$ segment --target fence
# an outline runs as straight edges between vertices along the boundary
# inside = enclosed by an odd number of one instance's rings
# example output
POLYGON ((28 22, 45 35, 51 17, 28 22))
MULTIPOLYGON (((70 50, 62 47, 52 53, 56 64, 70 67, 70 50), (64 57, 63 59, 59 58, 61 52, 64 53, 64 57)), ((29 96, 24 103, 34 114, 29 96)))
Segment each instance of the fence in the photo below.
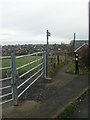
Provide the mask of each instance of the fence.
POLYGON ((5 59, 9 59, 10 62, 9 66, 1 68, 0 67, 0 71, 1 69, 3 74, 2 76, 5 76, 5 77, 1 79, 0 78, 0 83, 2 83, 2 88, 0 88, 0 91, 2 91, 2 95, 0 97, 1 101, 2 100, 0 104, 2 104, 12 101, 14 101, 14 104, 17 105, 18 101, 18 100, 26 91, 31 86, 38 80, 41 76, 46 77, 46 52, 42 51, 44 52, 39 52, 31 54, 19 56, 15 56, 14 52, 13 54, 12 52, 11 56, 2 57, 0 58, 7 60, 5 59), (26 58, 23 60, 27 59, 29 60, 32 55, 32 58, 34 58, 31 62, 31 59, 29 62, 19 66, 17 66, 17 62, 19 61, 19 65, 21 61, 22 63, 21 59, 26 58), (7 70, 7 74, 5 75, 5 73, 7 70), (20 58, 20 62, 19 60, 20 58), (36 56, 38 57, 35 57, 36 56), (22 71, 24 72, 21 72, 22 71))

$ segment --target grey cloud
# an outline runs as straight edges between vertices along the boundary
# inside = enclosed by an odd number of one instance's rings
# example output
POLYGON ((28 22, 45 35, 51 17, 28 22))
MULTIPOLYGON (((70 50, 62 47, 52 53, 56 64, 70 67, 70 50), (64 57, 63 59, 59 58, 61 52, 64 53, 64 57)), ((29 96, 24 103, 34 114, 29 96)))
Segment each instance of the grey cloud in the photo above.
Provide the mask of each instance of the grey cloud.
POLYGON ((21 32, 23 36, 24 31, 26 35, 32 34, 34 36, 40 35, 43 36, 45 35, 45 30, 48 29, 49 29, 54 37, 59 38, 71 38, 73 34, 73 32, 75 32, 79 35, 76 37, 82 38, 83 40, 83 38, 87 39, 88 35, 88 0, 73 0, 73 3, 72 0, 16 0, 12 2, 12 0, 3 0, 2 3, 2 9, 3 13, 2 15, 3 23, 0 23, 4 26, 2 27, 5 28, 21 32))

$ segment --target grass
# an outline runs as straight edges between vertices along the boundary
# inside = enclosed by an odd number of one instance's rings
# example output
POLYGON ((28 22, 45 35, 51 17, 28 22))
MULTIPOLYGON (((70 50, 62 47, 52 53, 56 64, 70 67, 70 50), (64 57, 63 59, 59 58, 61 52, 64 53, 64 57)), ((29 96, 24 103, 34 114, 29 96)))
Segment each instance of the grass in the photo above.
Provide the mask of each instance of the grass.
POLYGON ((67 58, 63 55, 61 56, 59 56, 59 61, 60 59, 59 64, 57 64, 57 59, 55 60, 56 62, 53 62, 53 64, 51 64, 49 68, 50 68, 49 73, 50 77, 51 77, 55 76, 59 69, 63 67, 64 65, 68 63, 68 59, 65 59, 67 58))
POLYGON ((84 90, 83 93, 74 100, 69 103, 61 112, 57 117, 57 119, 63 120, 64 119, 70 118, 70 117, 74 111, 75 111, 77 107, 80 103, 80 101, 83 101, 83 99, 87 94, 88 96, 88 94, 90 90, 90 88, 89 90, 88 88, 84 90))
POLYGON ((73 102, 72 102, 68 105, 66 105, 68 106, 64 108, 64 109, 60 114, 60 116, 59 114, 57 118, 60 118, 62 120, 65 118, 69 118, 69 117, 74 110, 77 106, 77 102, 75 101, 73 102))
MULTIPOLYGON (((75 74, 75 62, 72 57, 69 58, 68 67, 66 68, 66 72, 71 74, 75 74)), ((88 67, 85 66, 83 62, 83 65, 80 60, 79 63, 79 74, 83 75, 87 75, 90 71, 89 71, 88 67)))
MULTIPOLYGON (((38 59, 42 57, 40 56, 31 56, 27 57, 18 59, 16 59, 16 68, 17 68, 28 63, 38 59)), ((37 65, 41 62, 41 61, 42 60, 38 61, 30 65, 25 67, 18 71, 18 73, 19 75, 29 70, 37 65)), ((2 67, 9 67, 10 65, 10 59, 2 59, 2 67)), ((4 77, 8 76, 6 75, 7 73, 9 77, 10 73, 10 70, 6 71, 8 70, 4 70, 2 71, 3 77, 4 77)))
MULTIPOLYGON (((50 56, 53 57, 52 60, 53 63, 55 60, 55 64, 52 64, 51 63, 51 59, 49 59, 49 64, 51 64, 50 66, 49 68, 49 72, 50 76, 53 76, 55 72, 56 73, 58 70, 58 69, 64 65, 66 60, 65 56, 61 55, 63 56, 58 57, 60 58, 60 63, 61 64, 57 65, 57 61, 55 56, 50 56)), ((38 59, 42 57, 40 56, 31 56, 27 57, 18 59, 16 59, 16 66, 17 68, 28 63, 38 59)), ((20 75, 34 67, 38 65, 41 61, 42 60, 39 61, 34 63, 21 69, 18 71, 18 75, 20 75)), ((10 66, 11 62, 10 64, 10 59, 2 59, 2 67, 6 67, 10 66)), ((8 75, 8 78, 11 74, 11 71, 9 70, 3 70, 2 73, 2 77, 7 77, 8 75)))
POLYGON ((67 73, 75 74, 75 65, 73 61, 70 61, 66 70, 67 73))

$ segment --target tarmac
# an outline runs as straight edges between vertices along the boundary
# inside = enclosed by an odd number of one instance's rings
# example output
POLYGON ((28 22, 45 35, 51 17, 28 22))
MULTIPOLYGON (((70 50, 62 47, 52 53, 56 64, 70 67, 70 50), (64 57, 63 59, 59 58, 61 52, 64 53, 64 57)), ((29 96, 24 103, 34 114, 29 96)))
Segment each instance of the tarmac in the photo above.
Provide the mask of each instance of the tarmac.
POLYGON ((80 100, 78 105, 77 106, 77 107, 73 113, 72 113, 70 118, 89 118, 90 117, 89 114, 90 116, 89 111, 89 103, 88 98, 90 93, 88 94, 86 94, 81 100, 80 98, 81 102, 80 100))
MULTIPOLYGON (((60 69, 53 79, 52 78, 50 82, 49 83, 48 80, 43 80, 42 79, 43 86, 44 86, 42 90, 46 91, 47 95, 44 100, 30 99, 30 88, 27 92, 28 99, 26 96, 26 99, 24 101, 20 102, 18 106, 13 106, 12 104, 4 105, 2 111, 2 118, 56 118, 57 116, 66 105, 71 101, 79 96, 88 86, 88 76, 86 75, 80 75, 70 74, 65 72, 66 66, 64 66, 64 67, 60 69), (43 84, 43 81, 47 81, 45 84, 45 82, 43 84)), ((40 86, 41 88, 42 84, 39 83, 40 85, 38 86, 38 81, 37 84, 37 89, 38 88, 36 92, 35 91, 31 92, 34 94, 35 92, 37 96, 39 88, 40 86)), ((38 94, 41 95, 41 98, 44 98, 44 94, 38 94)), ((32 88, 34 87, 33 85, 32 88)))

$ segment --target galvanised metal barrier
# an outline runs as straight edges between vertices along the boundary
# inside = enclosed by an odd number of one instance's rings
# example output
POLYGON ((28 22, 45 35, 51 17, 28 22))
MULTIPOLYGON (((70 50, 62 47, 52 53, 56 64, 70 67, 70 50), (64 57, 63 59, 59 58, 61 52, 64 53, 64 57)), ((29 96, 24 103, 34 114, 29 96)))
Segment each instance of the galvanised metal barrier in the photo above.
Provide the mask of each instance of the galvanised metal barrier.
POLYGON ((46 52, 44 51, 42 52, 38 52, 31 54, 19 56, 15 56, 15 54, 13 53, 10 55, 12 56, 2 57, 2 59, 10 59, 10 66, 2 68, 0 68, 0 70, 6 70, 10 69, 11 71, 11 75, 8 77, 0 79, 0 82, 4 82, 2 85, 4 85, 4 87, 0 88, 1 91, 2 89, 2 96, 0 96, 0 100, 1 98, 2 100, 2 102, 0 104, 2 104, 12 101, 14 101, 14 105, 17 105, 18 104, 18 100, 29 88, 31 86, 38 80, 41 76, 46 77, 46 52), (31 56, 38 56, 40 57, 36 59, 25 64, 18 67, 17 66, 17 60, 19 59, 26 58, 30 59, 31 58, 27 58, 31 56), (19 74, 20 70, 24 69, 26 67, 30 66, 33 65, 32 67, 23 73, 21 74, 19 74), (6 92, 4 91, 3 93, 3 90, 6 90, 6 92), (6 96, 6 99, 2 99, 3 98, 5 98, 6 96), (3 81, 6 81, 6 84, 5 82, 3 81), (7 85, 8 84, 10 85, 7 85), (8 89, 10 90, 7 90, 8 89))
MULTIPOLYGON (((6 76, 8 77, 4 76, 6 77, 0 79, 0 84, 2 84, 2 88, 1 86, 0 91, 2 94, 0 97, 1 101, 0 99, 1 103, 0 104, 2 104, 12 101, 13 99, 12 95, 13 95, 12 89, 12 85, 10 84, 11 82, 12 77, 10 76, 6 76)), ((0 68, 0 72, 1 70, 3 74, 3 71, 11 70, 11 65, 6 67, 0 68)), ((0 57, 0 59, 9 59, 10 62, 11 56, 6 56, 4 57, 0 57)))

